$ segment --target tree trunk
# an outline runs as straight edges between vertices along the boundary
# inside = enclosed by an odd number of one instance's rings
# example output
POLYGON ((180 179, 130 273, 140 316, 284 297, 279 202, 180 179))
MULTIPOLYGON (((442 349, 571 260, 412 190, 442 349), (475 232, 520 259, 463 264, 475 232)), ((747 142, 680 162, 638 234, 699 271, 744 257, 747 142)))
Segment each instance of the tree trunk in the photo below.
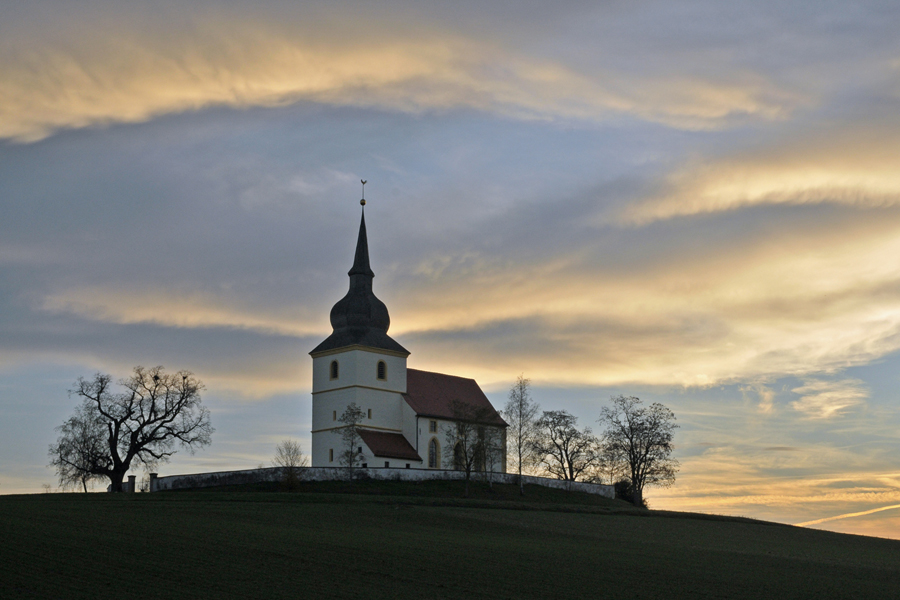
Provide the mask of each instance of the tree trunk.
POLYGON ((125 474, 124 472, 114 472, 109 473, 110 482, 110 492, 116 493, 118 492, 122 492, 123 481, 125 474))
POLYGON ((635 506, 640 508, 643 507, 642 496, 642 489, 637 489, 639 488, 633 486, 633 502, 635 506))

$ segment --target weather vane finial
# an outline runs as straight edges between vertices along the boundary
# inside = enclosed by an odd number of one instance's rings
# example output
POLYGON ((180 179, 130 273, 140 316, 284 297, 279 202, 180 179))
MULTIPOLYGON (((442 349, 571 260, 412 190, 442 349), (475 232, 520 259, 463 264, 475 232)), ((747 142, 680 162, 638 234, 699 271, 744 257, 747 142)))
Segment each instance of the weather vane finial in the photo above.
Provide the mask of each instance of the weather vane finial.
POLYGON ((359 203, 363 206, 367 205, 364 197, 364 187, 367 182, 367 180, 362 180, 361 178, 362 188, 362 198, 359 203))

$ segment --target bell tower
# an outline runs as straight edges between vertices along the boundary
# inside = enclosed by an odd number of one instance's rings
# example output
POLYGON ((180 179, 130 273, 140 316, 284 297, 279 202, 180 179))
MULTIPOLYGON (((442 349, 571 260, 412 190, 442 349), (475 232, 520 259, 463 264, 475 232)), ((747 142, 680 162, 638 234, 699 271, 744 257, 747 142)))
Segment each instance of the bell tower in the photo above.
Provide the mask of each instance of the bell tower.
POLYGON ((338 420, 346 408, 354 401, 366 415, 359 427, 387 433, 402 433, 402 396, 407 386, 406 368, 409 352, 387 334, 391 319, 385 304, 375 296, 372 288, 374 273, 370 268, 365 219, 365 200, 360 200, 363 206, 354 261, 349 273, 349 291, 332 309, 329 317, 334 332, 310 352, 313 362, 311 464, 318 467, 339 466, 338 457, 342 449, 340 434, 342 423, 338 420))

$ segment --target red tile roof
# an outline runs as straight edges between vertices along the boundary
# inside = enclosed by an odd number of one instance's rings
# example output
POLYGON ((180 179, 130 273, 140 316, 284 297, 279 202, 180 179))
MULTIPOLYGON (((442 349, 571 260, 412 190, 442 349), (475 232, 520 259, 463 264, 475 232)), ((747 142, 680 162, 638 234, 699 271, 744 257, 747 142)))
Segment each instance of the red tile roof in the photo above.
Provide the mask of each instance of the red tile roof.
POLYGON ((481 414, 478 422, 489 425, 508 426, 497 411, 496 411, 475 380, 438 373, 411 369, 407 369, 407 393, 402 396, 417 415, 452 420, 460 419, 453 409, 454 399, 462 402, 481 414))
POLYGON ((359 434, 363 441, 376 457, 395 458, 419 461, 423 460, 402 434, 376 431, 365 429, 359 429, 359 434))

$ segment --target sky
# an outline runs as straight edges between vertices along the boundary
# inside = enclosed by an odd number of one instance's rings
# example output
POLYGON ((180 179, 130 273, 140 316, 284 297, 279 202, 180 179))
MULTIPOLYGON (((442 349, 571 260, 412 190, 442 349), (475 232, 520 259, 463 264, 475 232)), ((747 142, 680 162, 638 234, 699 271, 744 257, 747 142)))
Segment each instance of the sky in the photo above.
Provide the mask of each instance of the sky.
POLYGON ((531 379, 534 398, 544 410, 568 410, 597 432, 600 410, 618 393, 666 404, 678 418, 675 456, 682 464, 674 487, 645 490, 651 507, 752 517, 844 532, 900 538, 900 40, 897 2, 469 2, 382 2, 34 0, 0 7, 0 493, 32 493, 57 484, 46 451, 77 402, 67 394, 77 379, 101 372, 124 378, 135 365, 191 370, 203 381, 215 431, 212 445, 192 455, 183 451, 159 469, 162 475, 269 465, 277 442, 292 437, 309 449, 311 412, 311 350, 330 333, 329 308, 346 293, 359 219, 360 179, 366 179, 367 222, 375 292, 391 310, 391 336, 412 352, 408 366, 475 378, 498 408, 518 374, 531 379))

